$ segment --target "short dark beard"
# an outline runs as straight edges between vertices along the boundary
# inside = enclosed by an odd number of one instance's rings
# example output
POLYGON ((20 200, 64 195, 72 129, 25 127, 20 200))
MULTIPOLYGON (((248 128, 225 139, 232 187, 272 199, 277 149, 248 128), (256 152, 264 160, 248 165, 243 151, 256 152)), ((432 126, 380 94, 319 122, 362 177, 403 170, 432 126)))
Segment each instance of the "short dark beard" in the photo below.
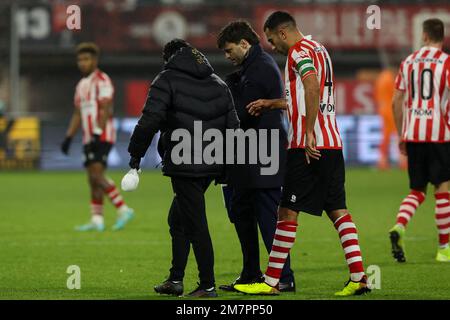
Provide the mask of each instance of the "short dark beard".
POLYGON ((251 47, 247 50, 247 51, 242 60, 238 65, 238 66, 242 66, 245 61, 248 57, 250 53, 251 47))
POLYGON ((95 68, 91 68, 93 69, 87 72, 82 72, 80 71, 83 77, 87 77, 91 74, 97 69, 95 68))

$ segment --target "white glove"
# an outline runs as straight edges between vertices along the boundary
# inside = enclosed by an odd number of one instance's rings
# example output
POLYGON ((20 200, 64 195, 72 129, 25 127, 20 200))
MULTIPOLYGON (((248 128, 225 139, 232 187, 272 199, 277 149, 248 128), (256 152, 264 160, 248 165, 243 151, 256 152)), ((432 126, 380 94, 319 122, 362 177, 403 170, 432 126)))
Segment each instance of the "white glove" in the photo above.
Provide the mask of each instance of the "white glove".
POLYGON ((141 170, 132 169, 128 171, 128 172, 123 178, 121 182, 121 187, 123 191, 133 191, 138 188, 139 180, 139 174, 141 170))

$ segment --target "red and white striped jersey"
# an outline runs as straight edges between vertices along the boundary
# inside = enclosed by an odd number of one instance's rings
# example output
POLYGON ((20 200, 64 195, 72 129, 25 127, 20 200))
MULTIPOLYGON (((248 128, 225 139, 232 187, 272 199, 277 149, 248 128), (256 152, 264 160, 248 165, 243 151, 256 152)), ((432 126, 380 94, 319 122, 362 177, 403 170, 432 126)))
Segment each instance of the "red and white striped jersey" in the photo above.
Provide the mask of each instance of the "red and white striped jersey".
POLYGON ((401 63, 395 84, 396 89, 400 90, 405 92, 404 113, 402 131, 402 140, 412 142, 433 142, 437 143, 450 142, 450 127, 449 118, 450 106, 449 99, 450 77, 450 56, 437 48, 424 46, 420 49, 409 56, 401 63))
MULTIPOLYGON (((114 93, 114 87, 108 75, 100 70, 96 70, 88 76, 81 79, 76 86, 74 101, 75 107, 80 109, 82 122, 83 136, 83 144, 87 144, 91 141, 93 133, 101 131, 101 130, 98 124, 99 110, 99 103, 105 100, 110 100, 112 101, 114 93)), ((114 143, 116 138, 116 134, 114 129, 112 116, 110 116, 102 133, 100 138, 102 142, 114 143)))
POLYGON ((310 75, 317 75, 320 85, 320 105, 316 123, 314 129, 316 144, 318 149, 342 149, 342 141, 338 129, 335 114, 335 109, 334 74, 331 60, 327 51, 324 46, 307 36, 295 44, 289 51, 286 65, 285 76, 285 81, 286 97, 288 104, 288 114, 289 124, 288 137, 289 141, 288 148, 305 148, 306 120, 306 116, 305 93, 303 84, 303 80, 310 75))

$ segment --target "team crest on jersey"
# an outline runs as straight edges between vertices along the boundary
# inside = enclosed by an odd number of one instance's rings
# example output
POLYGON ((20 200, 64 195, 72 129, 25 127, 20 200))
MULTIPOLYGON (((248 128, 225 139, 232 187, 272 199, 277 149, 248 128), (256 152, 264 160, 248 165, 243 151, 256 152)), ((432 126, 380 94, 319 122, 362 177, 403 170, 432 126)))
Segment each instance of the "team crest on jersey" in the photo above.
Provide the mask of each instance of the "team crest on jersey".
POLYGON ((302 50, 298 52, 300 57, 303 58, 309 58, 309 56, 307 52, 303 50, 302 50))
POLYGON ((296 195, 291 195, 290 202, 295 203, 296 201, 296 195))

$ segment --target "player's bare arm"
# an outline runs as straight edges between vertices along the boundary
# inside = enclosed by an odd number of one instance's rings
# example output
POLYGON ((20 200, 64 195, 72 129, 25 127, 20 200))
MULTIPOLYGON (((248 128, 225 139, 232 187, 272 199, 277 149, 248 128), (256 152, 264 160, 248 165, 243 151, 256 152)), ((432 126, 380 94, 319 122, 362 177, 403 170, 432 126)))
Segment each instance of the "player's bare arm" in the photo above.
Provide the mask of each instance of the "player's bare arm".
POLYGON ((105 128, 108 120, 111 117, 112 113, 112 99, 104 99, 99 102, 99 114, 98 125, 102 132, 105 128))
POLYGON ((403 118, 403 104, 405 95, 404 91, 396 89, 394 93, 393 101, 392 105, 394 117, 395 124, 397 129, 398 135, 400 138, 399 146, 400 152, 404 155, 406 155, 406 148, 405 144, 402 140, 401 142, 401 137, 403 118))
POLYGON ((286 99, 259 99, 257 100, 252 102, 247 105, 246 108, 250 114, 256 116, 260 115, 263 110, 266 109, 287 109, 287 103, 286 99))
POLYGON ((318 160, 321 156, 320 151, 316 149, 316 143, 314 135, 314 128, 318 113, 319 107, 320 87, 318 79, 315 74, 310 74, 312 75, 306 77, 303 81, 303 84, 305 92, 306 118, 306 139, 305 144, 306 158, 308 163, 310 163, 310 159, 318 160))
POLYGON ((61 151, 65 154, 67 155, 69 151, 70 145, 73 137, 76 133, 80 127, 81 123, 81 115, 80 110, 79 108, 75 108, 75 110, 71 118, 70 123, 68 129, 66 133, 66 136, 61 146, 61 151))
POLYGON ((67 137, 71 137, 72 138, 77 132, 80 127, 81 123, 81 114, 79 108, 75 108, 75 111, 74 111, 67 131, 66 134, 67 137))

